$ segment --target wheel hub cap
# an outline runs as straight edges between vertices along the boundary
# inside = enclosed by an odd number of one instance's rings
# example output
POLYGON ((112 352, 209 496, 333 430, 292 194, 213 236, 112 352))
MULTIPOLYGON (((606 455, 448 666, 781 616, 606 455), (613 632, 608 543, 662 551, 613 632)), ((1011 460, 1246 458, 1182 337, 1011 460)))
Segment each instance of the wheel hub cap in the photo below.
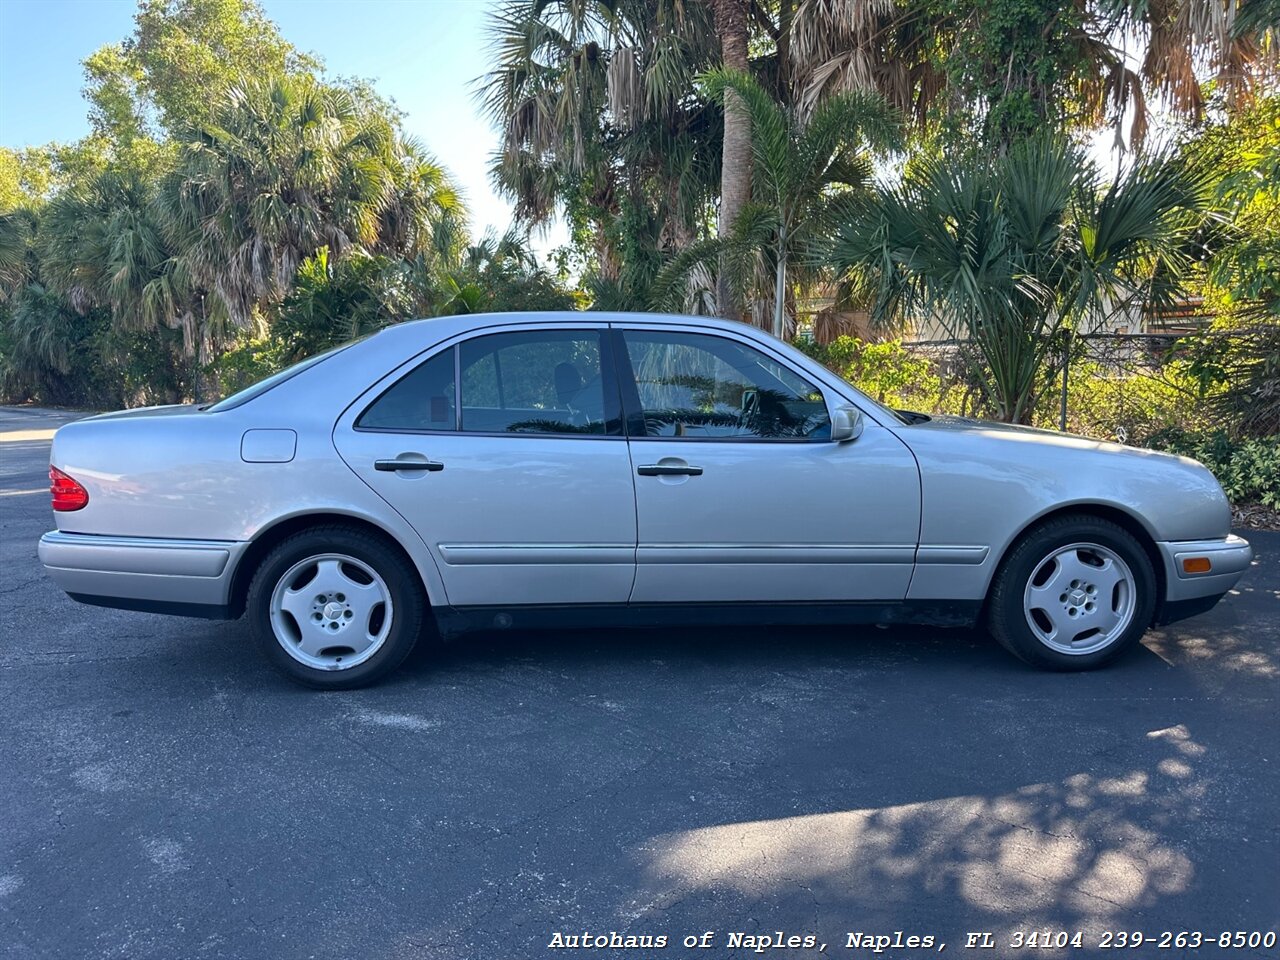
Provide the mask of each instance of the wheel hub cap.
POLYGON ((1035 567, 1024 592, 1024 611, 1028 625, 1042 644, 1060 653, 1079 655, 1096 652, 1116 641, 1130 626, 1136 607, 1136 586, 1132 572, 1123 559, 1112 550, 1099 544, 1078 543, 1055 549, 1035 567))
POLYGON ((361 560, 343 554, 324 554, 307 558, 293 565, 279 580, 273 592, 270 611, 272 629, 276 639, 291 657, 310 667, 327 670, 349 669, 367 660, 382 647, 391 628, 393 613, 390 590, 378 572, 361 560))

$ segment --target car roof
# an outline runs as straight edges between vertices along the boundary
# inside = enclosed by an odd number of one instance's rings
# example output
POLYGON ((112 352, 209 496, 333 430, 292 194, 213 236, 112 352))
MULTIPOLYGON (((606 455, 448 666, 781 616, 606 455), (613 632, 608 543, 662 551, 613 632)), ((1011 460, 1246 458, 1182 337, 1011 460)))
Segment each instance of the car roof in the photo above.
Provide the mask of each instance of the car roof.
POLYGON ((752 333, 758 336, 765 332, 750 325, 717 317, 618 311, 520 311, 477 314, 462 314, 402 321, 386 327, 359 345, 361 354, 366 356, 402 349, 405 343, 427 345, 460 335, 489 328, 496 332, 504 326, 523 325, 587 324, 600 325, 612 323, 667 324, 752 333))
POLYGON ((453 315, 404 321, 389 328, 430 324, 439 324, 446 321, 452 321, 460 327, 479 327, 509 323, 593 323, 624 322, 696 324, 695 325, 755 328, 741 322, 712 316, 620 311, 584 311, 564 310, 560 311, 519 311, 453 315))

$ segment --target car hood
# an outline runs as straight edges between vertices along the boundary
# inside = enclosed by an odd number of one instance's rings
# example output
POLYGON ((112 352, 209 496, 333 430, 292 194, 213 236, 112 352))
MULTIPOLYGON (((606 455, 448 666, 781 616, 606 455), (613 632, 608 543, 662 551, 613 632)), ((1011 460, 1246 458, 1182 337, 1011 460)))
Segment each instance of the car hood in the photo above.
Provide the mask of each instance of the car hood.
POLYGON ((941 415, 896 429, 919 463, 925 512, 922 534, 933 542, 983 543, 986 530, 1000 527, 1002 515, 1032 519, 1051 511, 1076 504, 1112 507, 1138 520, 1156 540, 1195 540, 1226 536, 1230 522, 1230 508, 1218 482, 1205 467, 1192 459, 1058 432, 941 415), (939 517, 969 516, 970 525, 938 522, 939 517))

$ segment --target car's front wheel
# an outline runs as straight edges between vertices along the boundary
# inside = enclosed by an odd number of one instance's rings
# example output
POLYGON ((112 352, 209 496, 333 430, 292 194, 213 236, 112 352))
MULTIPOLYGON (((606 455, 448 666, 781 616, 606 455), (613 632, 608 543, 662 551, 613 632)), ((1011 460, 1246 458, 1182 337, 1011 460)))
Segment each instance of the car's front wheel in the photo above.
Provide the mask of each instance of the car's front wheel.
POLYGON ((1108 663, 1136 646, 1152 621, 1157 598, 1157 580, 1149 557, 1131 533, 1113 522, 1092 516, 1070 516, 1053 519, 1028 532, 1008 553, 996 576, 988 602, 988 623, 991 633, 1004 647, 1028 663, 1055 670, 1086 670, 1108 663))
POLYGON ((411 565, 382 538, 352 527, 326 526, 300 532, 282 541, 264 558, 251 583, 246 606, 259 646, 274 665, 294 681, 316 688, 347 689, 373 683, 397 667, 412 650, 422 626, 425 605, 421 583, 411 565))

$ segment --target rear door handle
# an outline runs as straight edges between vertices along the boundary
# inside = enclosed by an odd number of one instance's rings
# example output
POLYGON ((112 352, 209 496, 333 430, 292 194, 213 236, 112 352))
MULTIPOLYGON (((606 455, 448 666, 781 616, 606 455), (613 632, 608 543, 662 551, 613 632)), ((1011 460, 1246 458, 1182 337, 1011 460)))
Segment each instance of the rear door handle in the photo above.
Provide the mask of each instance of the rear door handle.
POLYGON ((386 472, 415 471, 438 472, 444 470, 444 464, 440 462, 425 460, 391 459, 380 459, 374 461, 374 467, 376 471, 386 472))
POLYGON ((684 464, 665 464, 642 465, 637 468, 637 474, 641 476, 699 476, 703 474, 703 467, 684 464))

